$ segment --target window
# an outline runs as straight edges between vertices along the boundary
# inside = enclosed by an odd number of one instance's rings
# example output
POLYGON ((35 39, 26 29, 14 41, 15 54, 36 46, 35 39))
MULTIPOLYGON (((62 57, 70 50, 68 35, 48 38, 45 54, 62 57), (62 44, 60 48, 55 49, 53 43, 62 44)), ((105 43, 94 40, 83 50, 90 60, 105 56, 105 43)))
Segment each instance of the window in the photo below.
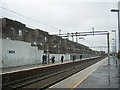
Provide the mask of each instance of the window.
POLYGON ((35 45, 38 43, 36 42, 32 43, 35 45))
POLYGON ((12 31, 14 34, 14 28, 10 28, 12 31))
POLYGON ((44 43, 40 43, 41 47, 43 44, 44 43))
POLYGON ((6 39, 10 40, 10 37, 6 37, 6 39))
POLYGON ((19 35, 22 35, 22 30, 20 30, 18 31, 19 35))
POLYGON ((47 41, 47 37, 45 37, 45 43, 47 41))

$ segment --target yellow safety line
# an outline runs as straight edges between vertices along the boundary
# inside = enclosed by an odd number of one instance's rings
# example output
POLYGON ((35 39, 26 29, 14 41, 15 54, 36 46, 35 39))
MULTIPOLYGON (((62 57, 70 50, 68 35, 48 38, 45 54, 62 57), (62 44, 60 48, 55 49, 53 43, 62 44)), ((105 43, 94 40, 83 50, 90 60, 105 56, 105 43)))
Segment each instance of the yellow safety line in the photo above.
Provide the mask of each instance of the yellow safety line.
MULTIPOLYGON (((84 68, 83 70, 67 78, 63 80, 58 83, 56 83, 55 85, 48 87, 51 88, 60 83, 72 77, 85 70, 84 68)), ((91 72, 84 78, 78 83, 80 84, 80 82, 81 82, 86 78, 93 72, 97 69, 98 68, 95 69, 91 72)), ((73 88, 77 86, 78 84, 77 85, 73 87, 73 88)))
MULTIPOLYGON (((80 81, 79 83, 74 86, 71 90, 73 90, 75 88, 81 83, 91 74, 97 69, 100 65, 97 67, 87 75, 81 80, 80 81)), ((103 63, 102 61, 101 65, 103 63)))
MULTIPOLYGON (((58 83, 55 84, 49 87, 50 88, 51 88, 55 86, 68 79, 72 77, 85 70, 84 68, 83 70, 82 70, 79 72, 63 80, 58 83)), ((74 86, 71 90, 78 86, 82 81, 86 79, 89 75, 95 71, 99 66, 96 68, 83 78, 78 84, 74 86)), ((103 58, 103 60, 104 60, 104 59, 103 58)), ((102 61, 102 63, 103 63, 103 62, 102 61)), ((94 64, 93 63, 93 65, 94 65, 94 64)), ((87 69, 87 68, 86 67, 86 69, 87 69)))
POLYGON ((72 89, 76 87, 85 80, 88 76, 94 72, 97 68, 92 71, 87 75, 79 82, 77 82, 79 83, 72 88, 72 89))
MULTIPOLYGON (((81 72, 81 71, 77 73, 69 77, 68 77, 65 79, 61 81, 60 82, 53 85, 48 88, 51 88, 60 83, 72 77, 81 72)), ((82 71, 83 71, 83 70, 82 69, 82 71)))

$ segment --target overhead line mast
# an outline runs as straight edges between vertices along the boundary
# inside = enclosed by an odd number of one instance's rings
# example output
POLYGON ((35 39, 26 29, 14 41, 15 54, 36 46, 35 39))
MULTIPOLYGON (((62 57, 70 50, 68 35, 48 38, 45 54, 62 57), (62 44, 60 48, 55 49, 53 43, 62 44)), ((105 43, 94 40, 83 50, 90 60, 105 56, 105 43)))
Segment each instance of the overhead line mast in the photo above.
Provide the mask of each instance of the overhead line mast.
MULTIPOLYGON (((77 37, 80 36, 84 36, 97 35, 107 35, 107 41, 108 53, 108 59, 109 57, 110 55, 110 43, 109 34, 111 34, 107 31, 94 31, 90 32, 79 32, 71 33, 59 34, 60 37, 68 37, 69 40, 69 37, 72 37, 72 41, 74 36, 76 37, 76 42, 78 42, 77 37)), ((110 65, 110 63, 109 59, 108 60, 108 65, 110 65)), ((56 35, 58 35, 57 33, 56 35)))

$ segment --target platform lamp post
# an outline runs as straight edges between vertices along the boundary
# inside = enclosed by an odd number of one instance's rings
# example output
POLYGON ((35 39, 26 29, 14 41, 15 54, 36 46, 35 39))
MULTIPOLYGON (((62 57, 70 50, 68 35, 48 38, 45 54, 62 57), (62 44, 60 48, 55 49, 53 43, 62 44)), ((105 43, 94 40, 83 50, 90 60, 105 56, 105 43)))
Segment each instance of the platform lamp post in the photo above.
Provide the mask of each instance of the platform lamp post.
POLYGON ((108 65, 110 65, 110 58, 109 60, 110 54, 110 46, 109 35, 110 33, 108 31, 107 35, 107 39, 108 49, 108 65))
MULTIPOLYGON (((58 41, 58 54, 60 54, 60 42, 62 41, 58 41)), ((59 30, 59 38, 61 34, 61 30, 59 30)))
POLYGON ((59 30, 59 37, 61 34, 61 30, 59 30))
POLYGON ((118 52, 120 52, 120 21, 119 14, 120 10, 118 9, 112 9, 111 12, 117 12, 118 14, 118 43, 119 41, 118 45, 119 47, 118 48, 118 52))
POLYGON ((49 45, 48 38, 46 36, 44 37, 46 48, 46 53, 47 59, 46 63, 50 64, 49 63, 49 48, 48 43, 49 45))
POLYGON ((112 53, 115 57, 116 49, 115 38, 112 38, 112 53))
POLYGON ((35 64, 37 64, 37 35, 35 38, 34 46, 35 44, 35 64))
POLYGON ((114 40, 114 42, 115 46, 114 44, 115 48, 114 46, 115 52, 115 57, 116 55, 117 50, 116 47, 116 31, 114 30, 111 31, 115 33, 114 37, 115 35, 115 38, 111 40, 114 40))

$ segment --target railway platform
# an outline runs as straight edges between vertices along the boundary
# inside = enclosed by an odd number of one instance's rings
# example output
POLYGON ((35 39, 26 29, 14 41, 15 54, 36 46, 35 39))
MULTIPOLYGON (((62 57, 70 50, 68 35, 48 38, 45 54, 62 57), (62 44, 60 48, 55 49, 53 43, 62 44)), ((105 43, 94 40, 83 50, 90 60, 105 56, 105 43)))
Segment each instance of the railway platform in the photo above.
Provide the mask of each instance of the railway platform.
POLYGON ((57 88, 61 89, 65 88, 69 88, 73 90, 75 89, 76 90, 80 89, 80 90, 84 89, 82 90, 100 90, 98 89, 103 90, 120 90, 120 63, 118 59, 114 57, 110 57, 108 61, 108 58, 106 58, 87 68, 79 72, 64 80, 48 88, 48 90, 56 89, 57 88))
POLYGON ((55 62, 54 64, 50 63, 51 64, 44 64, 44 65, 42 64, 26 66, 14 67, 8 68, 4 68, 4 72, 1 73, 2 79, 2 85, 1 87, 6 90, 7 89, 16 89, 20 88, 22 89, 27 88, 44 89, 45 89, 58 82, 70 76, 71 76, 76 73, 92 65, 106 57, 107 56, 103 57, 97 56, 96 57, 86 58, 80 59, 82 60, 78 59, 74 61, 72 60, 66 61, 63 63, 59 61, 60 62, 55 62))
MULTIPOLYGON (((67 60, 62 63, 60 62, 62 61, 56 61, 53 65, 52 63, 46 64, 41 64, 43 63, 38 64, 28 65, 21 66, 17 66, 13 67, 3 68, 0 70, 0 74, 4 74, 17 72, 29 70, 34 69, 47 67, 55 65, 68 63, 72 62, 74 61, 72 60, 67 60)), ((82 62, 83 59, 84 60, 95 58, 96 57, 92 57, 88 58, 85 58, 81 59, 82 62)), ((79 61, 80 61, 80 60, 80 59, 76 59, 74 62, 79 61)), ((97 57, 99 57, 98 55, 97 57)))

